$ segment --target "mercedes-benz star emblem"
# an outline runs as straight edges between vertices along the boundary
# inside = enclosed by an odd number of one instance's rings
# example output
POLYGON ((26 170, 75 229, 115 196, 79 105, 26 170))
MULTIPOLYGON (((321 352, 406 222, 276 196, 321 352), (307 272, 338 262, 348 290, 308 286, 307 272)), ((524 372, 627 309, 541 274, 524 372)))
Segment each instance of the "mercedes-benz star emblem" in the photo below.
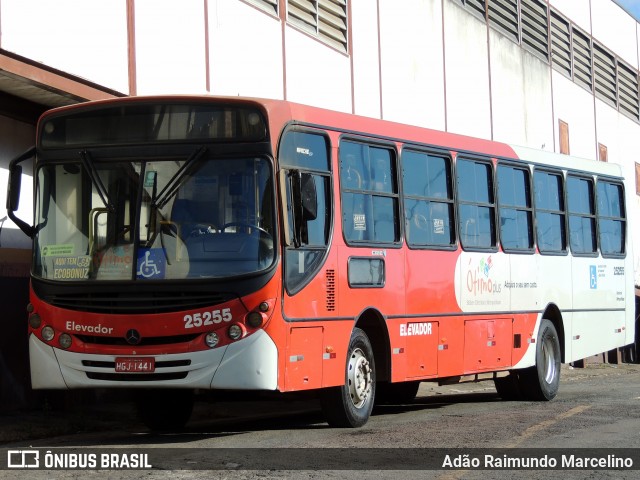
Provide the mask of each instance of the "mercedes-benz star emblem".
POLYGON ((138 331, 134 329, 131 329, 126 332, 125 337, 126 342, 131 345, 136 345, 140 343, 141 339, 141 337, 138 331))

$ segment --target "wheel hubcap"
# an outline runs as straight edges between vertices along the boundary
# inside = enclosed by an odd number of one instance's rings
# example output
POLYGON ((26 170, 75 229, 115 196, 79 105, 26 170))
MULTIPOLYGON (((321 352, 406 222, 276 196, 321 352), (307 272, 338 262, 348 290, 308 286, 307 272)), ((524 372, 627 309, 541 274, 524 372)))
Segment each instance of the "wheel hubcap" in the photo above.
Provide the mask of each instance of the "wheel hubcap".
POLYGON ((555 354, 553 338, 548 337, 543 340, 542 346, 542 353, 544 361, 544 378, 547 383, 550 384, 554 381, 557 373, 556 356, 555 354))
POLYGON ((361 349, 357 349, 352 352, 348 365, 348 370, 347 374, 349 391, 351 399, 355 407, 360 408, 365 404, 371 393, 372 384, 370 363, 369 362, 361 349))

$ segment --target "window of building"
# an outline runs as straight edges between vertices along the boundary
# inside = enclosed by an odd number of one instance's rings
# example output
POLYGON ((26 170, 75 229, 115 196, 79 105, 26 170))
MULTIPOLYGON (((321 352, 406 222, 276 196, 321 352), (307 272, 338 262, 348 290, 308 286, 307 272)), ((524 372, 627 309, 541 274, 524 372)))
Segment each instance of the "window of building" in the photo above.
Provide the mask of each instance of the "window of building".
POLYGON ((638 74, 637 70, 618 59, 618 88, 619 108, 621 112, 634 119, 638 120, 640 114, 638 74))
POLYGON ((465 249, 495 249, 496 245, 495 212, 495 207, 492 168, 490 163, 478 160, 460 159, 457 162, 458 221, 458 230, 461 243, 465 249))
POLYGON ((310 34, 317 36, 324 41, 343 52, 347 52, 347 0, 287 0, 288 14, 288 21, 310 34))
POLYGON ((616 92, 617 88, 616 73, 616 61, 615 57, 600 45, 596 43, 593 50, 594 57, 595 85, 595 92, 597 97, 617 108, 617 97, 616 92))
POLYGON ((462 0, 463 5, 470 11, 480 17, 485 18, 485 7, 489 25, 503 34, 508 38, 517 43, 521 43, 524 48, 547 61, 549 57, 548 8, 546 3, 539 0, 500 0, 482 1, 462 0))
POLYGON ((533 212, 531 199, 529 171, 523 168, 506 165, 499 165, 497 171, 498 192, 500 227, 500 239, 503 250, 533 250, 533 212))
POLYGON ((548 61, 549 55, 549 38, 548 15, 548 8, 546 2, 542 2, 538 0, 521 0, 522 43, 525 48, 548 61))
POLYGON ((486 0, 459 0, 462 5, 469 11, 478 17, 484 20, 486 19, 486 0))
POLYGON ((494 28, 498 29, 509 38, 515 42, 519 42, 519 25, 518 2, 517 0, 491 0, 488 4, 488 12, 489 24, 494 28))
POLYGON ((405 226, 407 242, 410 246, 417 247, 427 246, 444 247, 454 246, 455 240, 451 167, 451 160, 446 157, 410 150, 404 150, 402 156, 405 226))
POLYGON ((606 146, 600 143, 598 143, 598 159, 603 162, 608 162, 608 150, 606 146))
POLYGON ((567 179, 567 190, 569 223, 570 243, 571 249, 574 254, 593 254, 597 251, 596 234, 596 222, 593 180, 589 178, 570 175, 567 179))
POLYGON ((573 26, 571 41, 573 64, 573 77, 575 82, 591 92, 593 91, 593 72, 592 49, 592 44, 590 36, 573 26))
POLYGON ((570 23, 556 12, 552 10, 550 16, 551 38, 551 61, 553 67, 568 77, 572 79, 571 54, 571 36, 570 23))
POLYGON ((566 253, 566 233, 563 179, 560 173, 535 170, 534 177, 534 188, 536 215, 536 231, 538 247, 541 253, 566 253))
POLYGON ((625 231, 626 227, 624 203, 624 197, 622 185, 605 181, 598 181, 597 187, 598 209, 598 228, 600 248, 603 255, 621 255, 625 253, 625 231))
POLYGON ((243 0, 249 3, 255 5, 269 13, 276 15, 278 14, 278 0, 243 0))
POLYGON ((588 33, 583 31, 554 9, 549 7, 546 0, 455 0, 458 4, 477 17, 488 22, 490 26, 538 57, 550 62, 553 68, 632 119, 640 122, 640 88, 637 69, 627 64, 608 50, 588 33))
POLYGON ((343 230, 345 238, 348 242, 389 243, 399 242, 400 238, 398 185, 396 179, 396 162, 394 150, 390 148, 351 141, 342 141, 340 145, 340 178, 342 193, 343 230))
POLYGON ((559 132, 559 141, 560 153, 563 154, 569 155, 570 153, 569 132, 569 128, 568 123, 562 120, 558 120, 559 132))

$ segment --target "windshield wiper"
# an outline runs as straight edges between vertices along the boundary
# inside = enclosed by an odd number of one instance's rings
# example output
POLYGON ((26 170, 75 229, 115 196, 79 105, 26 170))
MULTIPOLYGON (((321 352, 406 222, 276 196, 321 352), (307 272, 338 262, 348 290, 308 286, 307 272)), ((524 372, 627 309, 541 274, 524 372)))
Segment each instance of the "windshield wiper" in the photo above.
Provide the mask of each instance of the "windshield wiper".
POLYGON ((87 150, 79 152, 82 163, 86 170, 103 203, 111 213, 115 212, 115 205, 111 202, 108 191, 105 187, 96 169, 90 154, 87 150))
POLYGON ((151 203, 151 207, 161 209, 173 196, 182 185, 187 175, 201 158, 207 150, 207 146, 202 146, 192 153, 182 166, 177 171, 158 195, 151 203))

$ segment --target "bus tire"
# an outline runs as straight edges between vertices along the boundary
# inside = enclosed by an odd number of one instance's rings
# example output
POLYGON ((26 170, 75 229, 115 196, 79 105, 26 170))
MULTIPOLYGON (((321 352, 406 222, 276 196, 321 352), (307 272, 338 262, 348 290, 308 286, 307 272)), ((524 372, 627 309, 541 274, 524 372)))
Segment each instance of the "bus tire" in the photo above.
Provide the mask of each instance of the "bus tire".
POLYGON ((561 365, 561 353, 559 340, 557 332, 552 322, 544 318, 541 323, 536 342, 536 364, 532 367, 523 370, 519 373, 520 385, 522 391, 525 399, 529 400, 544 401, 552 400, 556 395, 559 389, 561 365))
POLYGON ((420 381, 410 381, 408 382, 391 383, 387 382, 379 382, 376 387, 375 403, 378 405, 399 404, 404 404, 412 402, 416 398, 420 385, 420 381))
POLYGON ((345 375, 345 385, 324 389, 321 394, 321 402, 323 413, 329 425, 336 427, 348 427, 353 428, 362 426, 368 421, 374 404, 376 381, 375 366, 373 352, 370 342, 366 334, 360 328, 354 328, 351 337, 348 350, 345 375))
POLYGON ((191 417, 194 404, 194 393, 192 390, 172 389, 150 389, 146 390, 137 391, 135 397, 138 416, 142 423, 153 432, 172 432, 182 430, 191 417))

